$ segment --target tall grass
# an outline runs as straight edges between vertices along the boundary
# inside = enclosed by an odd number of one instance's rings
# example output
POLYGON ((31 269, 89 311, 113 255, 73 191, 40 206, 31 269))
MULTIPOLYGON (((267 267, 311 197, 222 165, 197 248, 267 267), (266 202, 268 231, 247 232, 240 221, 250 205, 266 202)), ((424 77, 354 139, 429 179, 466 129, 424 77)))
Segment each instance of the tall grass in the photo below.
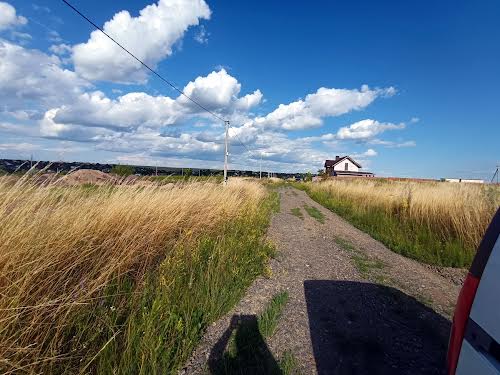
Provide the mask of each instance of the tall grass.
POLYGON ((232 306, 255 277, 263 271, 266 260, 272 250, 263 239, 273 201, 262 186, 249 182, 235 182, 226 187, 211 183, 196 183, 179 186, 126 186, 80 187, 37 186, 26 179, 14 180, 5 178, 0 181, 0 372, 10 373, 173 373, 187 357, 207 325, 232 306))
POLYGON ((488 224, 500 203, 500 190, 494 186, 437 182, 406 182, 360 179, 342 179, 310 184, 296 184, 300 188, 306 190, 311 197, 319 203, 329 208, 399 253, 428 263, 446 266, 461 267, 470 265, 472 258, 488 224))

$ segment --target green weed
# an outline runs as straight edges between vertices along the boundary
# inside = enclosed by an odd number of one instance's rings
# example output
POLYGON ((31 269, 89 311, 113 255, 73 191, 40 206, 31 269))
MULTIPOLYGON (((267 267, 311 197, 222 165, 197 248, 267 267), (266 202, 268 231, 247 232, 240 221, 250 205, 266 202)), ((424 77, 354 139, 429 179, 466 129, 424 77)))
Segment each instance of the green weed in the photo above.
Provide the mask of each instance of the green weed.
POLYGON ((308 214, 319 222, 323 224, 325 221, 325 219, 324 214, 315 207, 305 205, 304 208, 308 214))
MULTIPOLYGON (((217 237, 206 236, 191 244, 189 240, 181 242, 159 266, 156 270, 150 272, 143 286, 137 285, 133 277, 125 276, 118 279, 107 287, 104 299, 79 313, 68 325, 66 332, 66 350, 79 354, 72 360, 52 369, 52 373, 73 373, 79 371, 97 373, 130 374, 174 374, 182 366, 198 343, 206 327, 233 307, 241 298, 246 290, 255 278, 265 272, 267 261, 275 251, 272 245, 263 238, 270 218, 270 214, 276 207, 276 196, 272 195, 261 204, 261 209, 254 214, 242 217, 224 226, 217 237)), ((281 294, 273 299, 261 318, 262 329, 267 333, 273 330, 287 296, 281 294)))
POLYGON ((288 292, 284 291, 275 295, 258 318, 258 322, 259 330, 264 337, 268 337, 272 335, 277 325, 282 313, 283 309, 287 302, 289 297, 288 292))
POLYGON ((291 210, 291 214, 303 220, 304 218, 304 217, 300 209, 301 208, 292 208, 291 210))
POLYGON ((283 353, 279 363, 279 366, 283 375, 295 375, 300 373, 299 370, 299 366, 298 361, 294 355, 291 351, 288 350, 283 353))

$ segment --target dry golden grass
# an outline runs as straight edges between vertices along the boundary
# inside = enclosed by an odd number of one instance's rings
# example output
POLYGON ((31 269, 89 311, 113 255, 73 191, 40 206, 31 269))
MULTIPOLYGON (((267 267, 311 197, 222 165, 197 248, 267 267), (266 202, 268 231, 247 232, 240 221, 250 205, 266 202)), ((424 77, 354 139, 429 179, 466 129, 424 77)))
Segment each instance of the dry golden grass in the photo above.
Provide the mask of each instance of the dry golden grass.
POLYGON ((85 186, 75 187, 37 186, 28 179, 13 180, 4 176, 0 181, 0 369, 16 372, 36 368, 34 362, 52 361, 59 352, 64 328, 70 316, 102 294, 110 283, 125 274, 131 275, 140 283, 146 272, 160 262, 178 241, 193 241, 201 236, 216 232, 221 225, 234 219, 247 210, 254 209, 267 193, 261 185, 250 182, 232 182, 225 188, 219 184, 207 183, 167 186, 113 186, 101 187, 85 186))
MULTIPOLYGON (((332 179, 316 184, 309 184, 307 190, 324 204, 329 199, 329 204, 340 213, 354 218, 359 218, 362 225, 364 215, 366 219, 366 227, 377 227, 372 223, 383 217, 405 223, 412 223, 406 229, 423 229, 444 243, 450 240, 458 241, 465 249, 475 249, 479 243, 489 222, 500 204, 500 188, 493 186, 437 182, 404 182, 373 179, 332 179)), ((373 229, 378 232, 383 229, 373 229)), ((408 237, 413 234, 407 233, 408 237)))
POLYGON ((349 196, 358 205, 365 206, 374 206, 384 209, 388 214, 404 210, 406 215, 420 223, 442 231, 445 235, 451 232, 456 233, 463 242, 471 246, 477 246, 487 226, 500 203, 500 194, 492 194, 488 197, 484 186, 473 184, 406 182, 385 182, 356 179, 352 180, 328 181, 320 186, 335 195, 349 196))

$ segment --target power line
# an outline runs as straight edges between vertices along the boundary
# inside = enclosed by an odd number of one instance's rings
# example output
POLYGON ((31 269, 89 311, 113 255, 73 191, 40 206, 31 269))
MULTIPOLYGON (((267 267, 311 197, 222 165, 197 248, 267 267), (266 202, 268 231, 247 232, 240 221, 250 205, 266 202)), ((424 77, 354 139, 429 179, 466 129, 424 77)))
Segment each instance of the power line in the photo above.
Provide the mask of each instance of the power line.
MULTIPOLYGON (((63 2, 75 12, 84 19, 95 28, 101 32, 113 42, 138 62, 144 67, 180 94, 189 100, 203 110, 226 124, 226 120, 197 101, 192 98, 186 94, 174 84, 165 78, 145 63, 107 33, 99 26, 74 6, 70 2, 66 0, 60 0, 63 2)), ((250 153, 253 153, 240 139, 236 133, 234 136, 239 143, 250 153)), ((233 127, 228 124, 228 128, 237 129, 233 127)))
POLYGON ((143 66, 172 88, 202 109, 213 116, 221 121, 226 121, 224 119, 214 112, 210 110, 186 94, 180 89, 168 80, 158 73, 137 57, 107 33, 100 27, 80 11, 70 3, 66 0, 61 0, 69 7, 94 27, 100 31, 123 50, 127 53, 137 61, 143 66))
MULTIPOLYGON (((235 135, 234 133, 234 137, 248 152, 252 152, 241 140, 236 133, 235 135)), ((234 130, 237 129, 231 126, 228 127, 231 128, 234 130)))

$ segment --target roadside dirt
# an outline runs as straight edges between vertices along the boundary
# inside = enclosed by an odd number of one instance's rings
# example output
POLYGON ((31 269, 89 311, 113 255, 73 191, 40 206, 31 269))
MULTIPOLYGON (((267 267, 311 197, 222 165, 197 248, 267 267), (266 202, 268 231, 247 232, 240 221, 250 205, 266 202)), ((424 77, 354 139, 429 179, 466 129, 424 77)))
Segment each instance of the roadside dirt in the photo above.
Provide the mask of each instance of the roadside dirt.
POLYGON ((230 313, 209 327, 200 344, 181 373, 194 374, 211 373, 209 361, 216 361, 223 351, 218 345, 235 316, 258 315, 272 296, 286 289, 290 297, 274 335, 266 340, 269 351, 278 363, 289 352, 296 358, 298 373, 310 374, 444 374, 445 355, 450 326, 450 318, 459 290, 462 271, 448 273, 403 257, 388 250, 385 246, 310 199, 304 192, 289 188, 282 188, 281 193, 281 211, 273 217, 268 236, 277 246, 278 256, 270 262, 272 276, 258 278, 248 290, 246 295, 230 313), (310 216, 304 206, 315 207, 324 217, 324 224, 310 216), (303 218, 292 214, 292 209, 300 208, 303 218))

